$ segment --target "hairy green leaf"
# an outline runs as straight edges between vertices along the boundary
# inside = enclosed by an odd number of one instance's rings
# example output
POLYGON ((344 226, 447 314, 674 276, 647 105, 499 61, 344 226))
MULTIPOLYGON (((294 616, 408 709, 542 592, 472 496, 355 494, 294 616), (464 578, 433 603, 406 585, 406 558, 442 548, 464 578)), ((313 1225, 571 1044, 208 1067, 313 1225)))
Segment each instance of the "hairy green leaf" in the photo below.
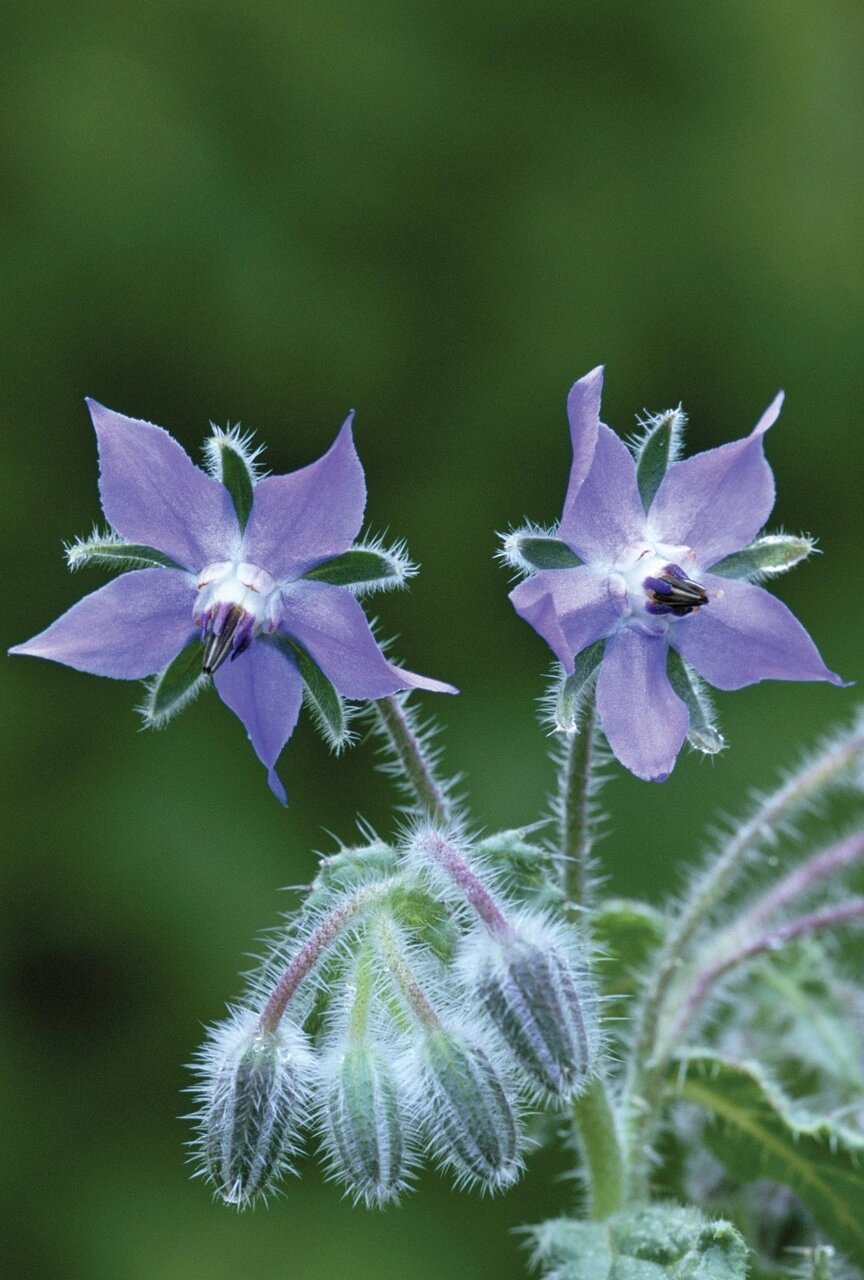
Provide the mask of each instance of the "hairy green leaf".
POLYGON ((593 681, 603 657, 606 641, 602 638, 576 655, 573 673, 562 678, 559 686, 555 710, 555 718, 558 728, 569 733, 579 732, 581 718, 593 689, 593 681))
POLYGON ((636 900, 619 898, 602 901, 591 915, 591 931, 602 958, 596 970, 602 994, 621 1005, 611 1010, 607 1003, 604 1008, 610 1018, 619 1015, 632 1006, 632 998, 640 989, 642 976, 648 968, 653 954, 663 942, 665 934, 665 920, 655 908, 636 900))
POLYGON ((178 569, 183 568, 164 553, 143 544, 127 543, 110 531, 104 534, 94 533, 90 538, 80 539, 66 547, 67 564, 70 570, 76 570, 82 567, 101 566, 124 570, 157 567, 178 569))
POLYGON ((304 683, 304 698, 317 727, 330 747, 337 752, 347 745, 351 739, 346 704, 331 682, 302 647, 283 633, 276 632, 272 635, 261 637, 264 642, 272 644, 279 648, 296 663, 304 683))
POLYGON ((713 755, 722 750, 725 744, 723 737, 713 722, 714 717, 711 702, 703 684, 695 673, 685 663, 676 650, 669 647, 667 661, 667 673, 673 689, 687 707, 689 714, 688 740, 693 747, 705 754, 713 755))
POLYGON ((546 1280, 744 1280, 747 1269, 747 1248, 739 1232, 728 1221, 708 1221, 697 1209, 657 1203, 626 1210, 601 1223, 565 1219, 551 1220, 531 1229, 534 1245, 534 1260, 546 1280))
POLYGON ((637 484, 644 508, 648 510, 668 468, 679 457, 686 418, 679 406, 651 418, 645 424, 645 431, 636 444, 636 462, 637 484))
POLYGON ((307 579, 368 590, 403 586, 409 577, 413 575, 414 569, 403 548, 398 545, 389 551, 380 546, 370 547, 355 547, 311 569, 303 576, 307 579))
POLYGON ((860 1266, 864 1260, 864 1139, 824 1118, 817 1118, 793 1106, 767 1079, 756 1064, 731 1061, 705 1050, 682 1056, 675 1066, 674 1094, 705 1109, 711 1119, 704 1132, 705 1141, 736 1180, 745 1182, 765 1178, 787 1185, 804 1202, 825 1234, 860 1266))
POLYGON ((541 536, 528 532, 512 534, 512 549, 531 568, 538 570, 571 568, 579 566, 582 562, 576 554, 559 538, 552 536, 541 536))

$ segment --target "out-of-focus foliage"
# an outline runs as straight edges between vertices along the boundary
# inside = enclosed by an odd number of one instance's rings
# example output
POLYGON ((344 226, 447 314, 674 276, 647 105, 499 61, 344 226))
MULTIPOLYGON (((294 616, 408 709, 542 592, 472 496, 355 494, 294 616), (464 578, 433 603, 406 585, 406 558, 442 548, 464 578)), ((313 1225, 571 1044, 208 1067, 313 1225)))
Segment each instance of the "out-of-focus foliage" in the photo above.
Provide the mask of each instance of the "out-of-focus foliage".
MULTIPOLYGON (((2 43, 0 249, 5 641, 28 637, 101 577, 68 578, 60 545, 96 521, 95 452, 82 396, 169 426, 192 450, 211 419, 260 431, 273 469, 285 472, 321 454, 352 405, 370 490, 369 524, 405 538, 423 567, 410 592, 375 603, 406 664, 453 679, 465 692, 446 706, 450 762, 469 771, 476 803, 490 823, 513 827, 535 815, 550 779, 531 701, 543 690, 544 646, 510 614, 492 532, 525 518, 548 523, 559 511, 569 457, 563 402, 574 377, 607 361, 606 419, 627 432, 635 411, 685 404, 694 450, 749 428, 781 384, 789 399, 767 446, 781 486, 775 526, 818 534, 823 554, 777 587, 838 671, 858 677, 863 638, 858 573, 864 275, 861 258, 864 13, 853 3, 688 3, 432 5, 151 0, 120 6, 97 0, 7 5, 2 43)), ((233 1280, 242 1276, 329 1276, 402 1280, 407 1256, 416 1277, 519 1277, 524 1265, 509 1227, 569 1208, 572 1193, 554 1156, 534 1156, 521 1186, 492 1203, 454 1197, 432 1177, 399 1213, 355 1212, 310 1168, 271 1211, 236 1219, 189 1181, 181 1158, 184 1062, 237 983, 237 958, 281 905, 276 886, 310 880, 324 827, 350 839, 356 813, 384 825, 388 792, 364 743, 336 762, 306 725, 293 739, 282 765, 292 804, 286 816, 268 795, 238 725, 208 698, 162 733, 137 733, 138 689, 19 659, 3 668, 4 861, 0 1043, 6 1255, 24 1280, 233 1280)), ((604 795, 616 827, 599 849, 617 893, 657 896, 695 854, 704 812, 739 809, 741 793, 841 712, 842 694, 828 687, 762 686, 717 702, 730 748, 711 763, 685 758, 662 789, 619 777, 604 795)))

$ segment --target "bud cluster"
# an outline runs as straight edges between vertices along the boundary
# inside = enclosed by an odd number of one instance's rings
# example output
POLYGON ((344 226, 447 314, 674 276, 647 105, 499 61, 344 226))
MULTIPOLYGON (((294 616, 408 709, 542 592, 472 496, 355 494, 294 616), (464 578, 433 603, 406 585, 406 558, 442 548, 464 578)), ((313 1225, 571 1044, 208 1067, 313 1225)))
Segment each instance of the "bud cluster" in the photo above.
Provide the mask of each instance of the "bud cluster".
POLYGON ((581 1092, 591 1077, 600 1047, 596 1001, 584 949, 572 929, 536 891, 530 874, 519 879, 513 867, 533 867, 544 851, 515 837, 512 863, 497 847, 495 865, 508 876, 492 874, 487 853, 427 824, 397 848, 375 839, 325 860, 300 911, 290 918, 251 984, 245 1005, 213 1030, 195 1065, 199 1078, 195 1157, 222 1200, 243 1209, 268 1193, 291 1168, 300 1133, 314 1133, 329 1173, 355 1199, 378 1207, 394 1201, 407 1189, 422 1155, 429 1155, 460 1184, 495 1191, 512 1183, 521 1173, 525 1145, 522 1116, 526 1100, 565 1103, 581 1092))

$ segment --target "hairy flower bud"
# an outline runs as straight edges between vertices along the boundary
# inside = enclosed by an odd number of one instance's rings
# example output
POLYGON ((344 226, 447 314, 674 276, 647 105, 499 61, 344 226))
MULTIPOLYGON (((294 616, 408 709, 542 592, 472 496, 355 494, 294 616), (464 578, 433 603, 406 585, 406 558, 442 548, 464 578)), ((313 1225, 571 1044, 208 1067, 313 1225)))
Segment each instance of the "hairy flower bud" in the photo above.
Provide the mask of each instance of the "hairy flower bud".
POLYGON ((396 1201, 404 1188, 411 1157, 406 1142, 406 1116, 400 1084, 392 1063, 379 1049, 364 1043, 349 1048, 343 1055, 335 1055, 325 1068, 327 1078, 321 1108, 322 1125, 332 1174, 346 1185, 356 1201, 363 1200, 369 1207, 396 1201))
POLYGON ((202 1048, 197 1068, 203 1080, 198 1089, 201 1105, 197 1115, 199 1131, 195 1144, 202 1163, 202 1171, 223 1201, 241 1208, 248 1207, 271 1189, 283 1174, 290 1171, 294 1137, 306 1114, 312 1061, 301 1030, 288 1024, 263 1032, 253 1011, 235 1011, 230 1020, 214 1028, 209 1042, 202 1048))
POLYGON ((463 960, 465 974, 520 1070, 542 1096, 567 1100, 582 1091, 592 1072, 599 1042, 595 992, 583 957, 573 954, 572 944, 550 923, 535 915, 524 917, 510 937, 477 936, 463 960))
POLYGON ((427 1111, 426 1123, 430 1144, 443 1162, 454 1170, 460 1183, 480 1183, 485 1189, 496 1190, 514 1182, 521 1171, 519 1122, 506 1085, 496 1068, 481 1048, 469 1045, 455 1035, 439 1027, 427 1034, 423 1048, 427 1111))

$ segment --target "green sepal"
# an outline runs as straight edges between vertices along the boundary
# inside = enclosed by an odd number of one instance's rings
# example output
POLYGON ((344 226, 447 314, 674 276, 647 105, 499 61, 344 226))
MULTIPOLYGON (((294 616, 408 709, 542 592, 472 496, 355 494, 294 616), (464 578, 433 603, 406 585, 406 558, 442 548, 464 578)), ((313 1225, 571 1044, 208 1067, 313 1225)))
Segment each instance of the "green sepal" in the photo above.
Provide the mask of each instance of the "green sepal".
POLYGON ((182 566, 162 552, 143 544, 129 544, 110 531, 103 534, 96 533, 85 539, 80 539, 66 547, 67 564, 70 570, 93 566, 108 567, 121 570, 161 567, 183 570, 182 566))
POLYGON ((729 555, 712 567, 710 572, 715 575, 736 579, 756 582, 785 572, 809 557, 816 549, 814 540, 805 535, 776 534, 759 537, 748 547, 729 555))
POLYGON ((747 1274, 747 1245, 733 1224, 722 1220, 708 1221, 696 1208, 660 1203, 623 1210, 602 1222, 581 1222, 571 1218, 554 1219, 529 1229, 534 1243, 534 1260, 544 1277, 566 1280, 744 1280, 747 1274))
POLYGON ((147 727, 160 728, 188 705, 209 682, 202 670, 202 647, 200 641, 196 639, 184 648, 178 656, 160 673, 147 682, 147 698, 139 709, 147 727))
POLYGON ((564 676, 560 683, 555 704, 555 723, 560 730, 569 733, 579 732, 581 717, 588 699, 593 690, 593 681, 603 656, 606 640, 601 639, 579 653, 575 658, 573 674, 564 676))
POLYGON ((239 436, 234 433, 224 433, 220 432, 212 437, 208 444, 212 459, 218 459, 218 477, 228 491, 236 512, 241 531, 245 529, 252 506, 255 477, 250 460, 239 436))
POLYGON ((684 1055, 671 1067, 669 1086, 673 1095, 698 1105, 712 1118, 701 1137, 738 1183, 766 1178, 789 1187, 810 1210, 820 1228, 835 1245, 846 1252, 859 1267, 864 1261, 864 1138, 824 1118, 816 1117, 793 1105, 767 1080, 757 1063, 731 1061, 704 1049, 684 1055))
POLYGON ((522 904, 562 910, 566 907, 566 896, 551 851, 546 847, 526 840, 526 828, 517 828, 494 833, 479 840, 475 847, 477 859, 495 867, 508 893, 522 904))
POLYGON ((304 699, 317 727, 332 750, 340 752, 351 740, 348 711, 344 700, 320 668, 302 647, 285 634, 276 632, 271 635, 259 637, 259 641, 272 644, 279 648, 297 665, 304 684, 304 699))
POLYGON ((401 546, 397 546, 391 550, 385 550, 380 547, 355 547, 311 569, 304 575, 304 579, 367 590, 389 589, 403 586, 415 570, 401 546))
POLYGON ((689 714, 688 742, 697 750, 708 755, 718 754, 725 747, 725 739, 713 723, 713 708, 703 685, 696 674, 686 665, 678 652, 670 647, 668 651, 667 668, 668 677, 674 691, 687 707, 689 714))
POLYGON ((680 406, 650 418, 645 424, 644 433, 637 442, 635 452, 637 484, 644 508, 648 510, 668 468, 680 455, 685 418, 680 406))
POLYGON ((542 534, 530 529, 522 529, 504 536, 504 546, 501 554, 508 564, 525 571, 576 568, 583 563, 564 541, 551 534, 542 534))

